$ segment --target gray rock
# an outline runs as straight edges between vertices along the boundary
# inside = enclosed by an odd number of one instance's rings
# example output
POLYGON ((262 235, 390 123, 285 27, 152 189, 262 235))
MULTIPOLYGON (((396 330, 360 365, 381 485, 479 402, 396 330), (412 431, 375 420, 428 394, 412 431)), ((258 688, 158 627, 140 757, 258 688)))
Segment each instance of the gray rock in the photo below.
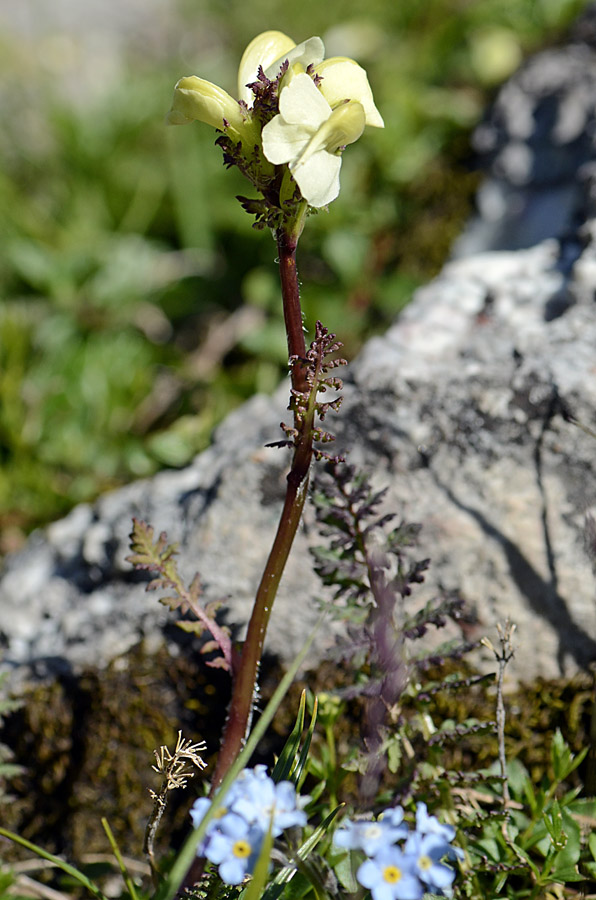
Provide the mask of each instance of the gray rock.
POLYGON ((550 237, 561 238, 594 212, 594 164, 596 160, 596 44, 595 37, 596 5, 592 4, 574 26, 567 44, 549 49, 530 57, 520 69, 499 91, 495 101, 472 137, 480 168, 488 175, 477 194, 478 214, 456 243, 454 251, 457 256, 489 250, 511 250, 528 248, 550 237))
MULTIPOLYGON (((339 448, 349 452, 350 461, 372 468, 377 484, 390 484, 389 504, 404 518, 424 524, 419 553, 432 558, 430 574, 417 596, 418 603, 443 590, 458 590, 477 613, 477 636, 509 615, 518 625, 519 650, 512 670, 518 678, 568 674, 596 659, 596 610, 594 577, 584 547, 584 519, 596 505, 596 441, 567 420, 570 414, 593 428, 596 393, 594 373, 596 252, 591 240, 571 267, 561 267, 561 244, 550 240, 528 251, 487 253, 451 262, 434 282, 422 289, 386 335, 371 341, 349 371, 342 410, 335 424, 339 448)), ((10 559, 0 586, 0 626, 6 646, 5 663, 40 667, 102 665, 141 640, 160 641, 169 616, 125 563, 132 516, 142 517, 180 543, 181 568, 187 577, 200 570, 206 599, 225 598, 231 622, 245 622, 275 527, 283 494, 285 453, 262 446, 276 437, 286 398, 285 386, 274 398, 256 397, 228 418, 216 433, 213 445, 184 470, 165 472, 102 497, 93 507, 82 506, 31 540, 23 552, 10 559)), ((316 540, 310 512, 289 562, 272 620, 269 648, 287 660, 297 651, 317 615, 312 598, 322 592, 306 561, 307 546, 316 540)), ((326 632, 318 642, 320 654, 333 638, 326 632)))

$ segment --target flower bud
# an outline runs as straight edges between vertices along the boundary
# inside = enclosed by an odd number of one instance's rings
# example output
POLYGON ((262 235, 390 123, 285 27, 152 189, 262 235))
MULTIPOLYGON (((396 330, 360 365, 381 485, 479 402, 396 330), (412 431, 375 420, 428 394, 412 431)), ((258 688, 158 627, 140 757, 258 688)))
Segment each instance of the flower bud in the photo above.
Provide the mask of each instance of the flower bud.
POLYGON ((315 153, 323 149, 329 153, 334 154, 341 148, 356 141, 361 135, 365 126, 365 112, 363 106, 358 101, 350 101, 341 105, 334 110, 326 121, 322 123, 296 161, 295 168, 301 165, 315 153))
POLYGON ((245 120, 238 102, 217 85, 196 76, 188 76, 180 79, 175 87, 171 109, 166 118, 167 124, 187 124, 194 120, 203 122, 223 131, 228 131, 232 129, 240 135, 245 129, 245 120))

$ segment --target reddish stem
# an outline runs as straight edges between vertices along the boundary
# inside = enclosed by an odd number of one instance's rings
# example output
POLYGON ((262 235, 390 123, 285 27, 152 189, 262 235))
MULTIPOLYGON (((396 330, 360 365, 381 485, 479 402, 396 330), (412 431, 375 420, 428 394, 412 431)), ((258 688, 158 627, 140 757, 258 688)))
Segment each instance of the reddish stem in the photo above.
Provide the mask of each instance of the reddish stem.
MULTIPOLYGON (((306 349, 296 261, 296 252, 298 237, 293 234, 289 234, 280 228, 277 234, 277 242, 279 254, 280 278, 282 291, 284 316, 287 338, 289 358, 298 357, 303 360, 306 353, 306 349)), ((300 375, 303 367, 297 359, 292 365, 292 386, 296 389, 303 389, 304 385, 300 375)))
MULTIPOLYGON (((300 437, 287 479, 286 495, 275 538, 258 588, 239 665, 236 672, 229 712, 210 790, 215 791, 241 749, 249 730, 255 687, 267 628, 274 600, 301 517, 307 492, 308 476, 312 454, 312 416, 300 426, 300 437)), ((297 236, 280 228, 277 237, 284 314, 290 358, 295 357, 291 371, 292 387, 303 390, 305 385, 303 360, 306 353, 296 262, 297 236)))
MULTIPOLYGON (((309 470, 312 457, 314 405, 311 401, 308 415, 299 423, 294 419, 300 434, 287 479, 286 495, 276 534, 256 595, 246 637, 239 660, 235 660, 232 668, 233 684, 231 702, 209 794, 214 794, 244 744, 249 730, 259 666, 269 619, 278 588, 302 514, 307 492, 309 470)), ((304 361, 306 350, 296 264, 296 249, 301 227, 295 223, 292 230, 278 229, 277 238, 284 317, 287 334, 289 357, 294 360, 291 365, 292 388, 304 391, 307 386, 304 373, 304 361)), ((203 871, 204 861, 196 858, 187 873, 183 886, 190 886, 197 882, 203 871)))

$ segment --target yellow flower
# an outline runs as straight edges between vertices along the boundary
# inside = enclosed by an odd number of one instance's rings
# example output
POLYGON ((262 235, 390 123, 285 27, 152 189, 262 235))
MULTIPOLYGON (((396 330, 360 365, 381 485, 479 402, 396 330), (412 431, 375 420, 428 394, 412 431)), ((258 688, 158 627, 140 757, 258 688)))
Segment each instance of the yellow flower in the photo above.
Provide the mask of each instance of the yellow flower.
POLYGON ((238 72, 238 101, 217 85, 196 76, 187 76, 179 80, 175 88, 171 109, 166 120, 170 124, 186 124, 194 120, 204 122, 223 131, 236 142, 243 144, 242 156, 248 158, 261 141, 266 162, 275 165, 287 164, 305 200, 313 207, 325 206, 338 196, 341 154, 345 146, 357 140, 366 125, 383 128, 383 120, 375 105, 365 70, 354 61, 343 56, 324 60, 324 46, 320 37, 312 37, 298 45, 281 31, 267 31, 254 38, 243 53, 238 72), (278 89, 279 114, 267 121, 273 111, 264 102, 256 116, 258 103, 249 85, 258 81, 260 69, 269 83, 275 81, 283 70, 278 89))
POLYGON ((263 69, 265 76, 271 80, 276 78, 283 64, 287 59, 290 71, 304 72, 308 66, 320 63, 324 56, 324 46, 322 40, 318 37, 311 38, 298 45, 286 35, 277 31, 267 31, 254 38, 244 52, 238 71, 238 96, 250 107, 253 103, 253 93, 247 86, 256 81, 259 67, 263 69))
MULTIPOLYGON (((236 139, 248 143, 258 138, 252 123, 252 118, 237 100, 220 87, 206 80, 193 75, 181 78, 176 85, 171 108, 165 119, 168 125, 188 124, 193 121, 200 121, 223 131, 236 139)), ((286 59, 299 70, 305 71, 306 66, 323 61, 324 47, 320 38, 312 38, 297 46, 289 37, 278 31, 267 31, 252 40, 243 54, 238 71, 238 97, 249 109, 253 104, 253 92, 246 86, 257 79, 260 66, 273 81, 286 59)))
MULTIPOLYGON (((316 45, 316 53, 307 54, 305 49, 321 39, 313 38, 299 46, 284 50, 289 63, 288 70, 281 81, 279 99, 279 114, 264 126, 262 133, 263 151, 267 160, 276 165, 287 164, 300 189, 303 198, 313 207, 324 207, 339 195, 339 177, 342 149, 359 138, 365 126, 384 127, 383 120, 375 105, 365 70, 354 61, 344 57, 314 59, 323 48, 316 45), (316 81, 305 72, 308 65, 312 65, 312 73, 316 81)), ((283 54, 265 71, 269 78, 276 74, 284 60, 283 54)), ((281 34, 278 39, 278 46, 282 45, 282 38, 288 39, 281 34)))
POLYGON ((341 163, 340 149, 358 139, 365 127, 365 110, 358 101, 350 101, 342 104, 333 110, 310 76, 303 72, 295 76, 288 86, 282 90, 279 103, 280 113, 263 128, 262 136, 264 156, 275 165, 287 163, 300 189, 302 196, 311 206, 322 207, 333 201, 339 194, 339 174, 341 163))
POLYGON ((353 60, 345 57, 333 57, 322 61, 314 67, 315 74, 321 76, 322 80, 320 87, 321 92, 332 108, 347 100, 357 101, 363 106, 365 113, 365 125, 384 128, 384 122, 374 103, 372 92, 367 77, 366 71, 353 60))

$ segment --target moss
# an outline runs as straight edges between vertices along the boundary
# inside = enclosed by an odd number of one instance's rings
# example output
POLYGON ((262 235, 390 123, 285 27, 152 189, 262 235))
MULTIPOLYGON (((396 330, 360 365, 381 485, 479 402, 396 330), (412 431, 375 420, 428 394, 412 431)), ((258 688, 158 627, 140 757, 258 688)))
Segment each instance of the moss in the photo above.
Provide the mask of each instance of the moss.
MULTIPOLYGON (((218 744, 230 691, 226 674, 205 668, 203 659, 185 651, 173 658, 165 649, 149 657, 139 648, 104 671, 87 671, 79 677, 33 686, 23 707, 10 715, 1 738, 9 744, 27 771, 10 785, 16 800, 3 811, 3 824, 52 851, 82 862, 92 854, 110 852, 100 819, 106 815, 124 854, 140 859, 145 827, 152 805, 148 790, 157 786, 157 776, 151 768, 154 749, 164 742, 173 747, 179 727, 187 738, 207 741, 208 778, 218 744)), ((588 743, 594 693, 591 678, 587 674, 568 681, 539 681, 507 696, 508 757, 519 757, 537 782, 550 774, 550 741, 557 727, 576 752, 588 743)), ((294 724, 301 689, 331 692, 353 684, 354 676, 347 666, 324 662, 295 684, 253 762, 271 763, 294 724)), ((470 717, 491 721, 495 716, 494 685, 480 685, 462 692, 441 691, 422 707, 438 723, 448 718, 459 723, 470 717)), ((186 791, 173 791, 159 833, 156 847, 158 856, 180 843, 188 828, 187 810, 202 785, 198 777, 186 791)), ((490 765, 497 757, 496 740, 485 736, 466 738, 446 748, 443 763, 458 770, 490 765)), ((339 759, 345 759, 351 747, 362 745, 363 698, 348 702, 335 734, 339 759)), ((263 665, 260 708, 264 708, 280 679, 280 667, 271 660, 263 665)), ((341 785, 339 799, 354 801, 357 794, 357 778, 352 772, 341 785)), ((398 789, 404 772, 385 777, 382 785, 389 793, 398 789)), ((318 728, 312 751, 319 756, 326 739, 322 729, 318 728)), ((401 714, 405 720, 421 707, 405 704, 401 714)), ((586 763, 574 776, 573 786, 582 783, 586 773, 586 763)))
MULTIPOLYGON (((106 671, 87 671, 80 676, 37 685, 26 694, 24 706, 8 719, 4 737, 27 772, 11 784, 15 800, 4 818, 7 826, 54 852, 64 852, 76 860, 109 849, 100 819, 106 815, 123 852, 139 857, 146 824, 152 805, 148 789, 157 787, 158 776, 152 771, 153 750, 163 743, 173 746, 179 727, 187 738, 207 741, 206 762, 217 747, 228 697, 227 676, 205 668, 203 660, 190 656, 171 657, 165 650, 149 657, 139 649, 117 660, 106 671)), ((188 792, 173 792, 161 829, 163 848, 170 846, 182 828, 188 801, 188 792)), ((188 790, 200 791, 199 779, 188 790)))
MULTIPOLYGON (((596 694, 593 678, 586 672, 568 680, 540 680, 524 685, 506 695, 506 746, 508 759, 518 758, 528 770, 535 784, 553 778, 550 749, 553 735, 558 728, 574 754, 589 745, 596 694)), ((494 683, 485 681, 468 688, 456 690, 442 689, 424 703, 405 698, 399 713, 400 721, 407 724, 420 710, 429 715, 437 728, 448 719, 459 725, 471 718, 483 722, 494 722, 496 715, 496 689, 494 683)), ((431 756, 445 768, 469 772, 491 766, 498 759, 497 734, 473 734, 435 748, 431 756)), ((313 691, 332 691, 353 685, 354 676, 348 667, 325 662, 302 681, 293 686, 289 701, 285 706, 288 722, 280 718, 276 725, 287 733, 291 727, 301 689, 307 686, 313 691)), ((362 746, 366 698, 356 698, 348 703, 335 733, 338 757, 345 760, 351 749, 362 746)), ((416 765, 429 756, 427 741, 420 735, 414 741, 415 757, 410 770, 406 764, 395 774, 385 773, 380 787, 389 795, 403 791, 416 765)), ((591 747, 589 754, 570 779, 569 787, 579 787, 584 796, 592 794, 596 776, 596 747, 591 747)), ((343 782, 338 800, 358 803, 358 788, 351 773, 343 782)), ((320 754, 325 738, 319 727, 313 743, 314 754, 320 754)), ((444 673, 430 671, 427 675, 429 680, 438 682, 445 678, 444 673)), ((473 671, 460 664, 459 670, 472 677, 473 671)))

